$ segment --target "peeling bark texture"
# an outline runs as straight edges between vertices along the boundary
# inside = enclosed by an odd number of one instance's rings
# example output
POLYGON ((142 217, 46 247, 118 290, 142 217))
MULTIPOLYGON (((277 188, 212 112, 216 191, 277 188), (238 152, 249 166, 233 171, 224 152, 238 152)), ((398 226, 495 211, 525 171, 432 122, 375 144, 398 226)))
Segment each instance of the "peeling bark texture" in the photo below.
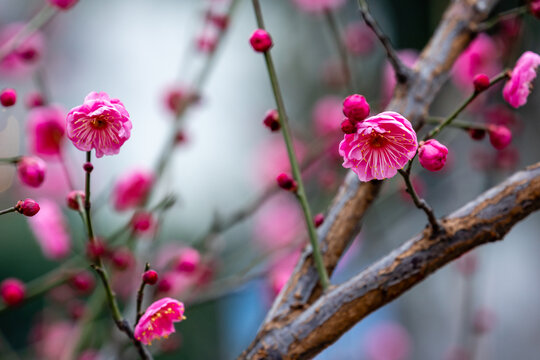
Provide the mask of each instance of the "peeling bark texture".
POLYGON ((251 359, 302 359, 312 357, 339 338, 342 334, 370 313, 398 297, 413 286, 441 267, 477 246, 502 239, 516 223, 540 208, 540 162, 517 173, 503 183, 489 190, 476 199, 442 220, 443 232, 433 237, 428 228, 353 278, 329 291, 294 319, 280 328, 267 333, 247 357, 251 359))
MULTIPOLYGON (((311 333, 303 337, 306 349, 302 349, 302 342, 288 341, 304 333, 300 326, 315 302, 319 307, 330 298, 330 294, 335 294, 336 289, 321 298, 322 291, 309 245, 305 250, 290 279, 274 302, 255 339, 240 358, 245 359, 262 359, 305 358, 316 354, 335 340, 354 324, 346 321, 342 324, 330 323, 335 329, 329 327, 317 328, 321 335, 311 333), (324 335, 332 332, 332 336, 324 335)), ((433 100, 446 80, 449 72, 455 60, 468 44, 474 35, 471 29, 486 18, 490 11, 498 0, 454 0, 447 9, 438 27, 427 46, 423 51, 407 82, 397 85, 394 96, 388 109, 399 112, 411 121, 417 128, 421 126, 433 100)), ((324 263, 331 275, 341 256, 359 231, 364 215, 377 196, 382 184, 381 180, 361 184, 351 171, 347 176, 334 200, 323 225, 318 231, 324 263)), ((379 297, 372 300, 374 308, 382 306, 384 302, 379 303, 379 297)), ((357 322, 362 316, 352 316, 357 322)), ((338 299, 331 298, 335 304, 338 299)))

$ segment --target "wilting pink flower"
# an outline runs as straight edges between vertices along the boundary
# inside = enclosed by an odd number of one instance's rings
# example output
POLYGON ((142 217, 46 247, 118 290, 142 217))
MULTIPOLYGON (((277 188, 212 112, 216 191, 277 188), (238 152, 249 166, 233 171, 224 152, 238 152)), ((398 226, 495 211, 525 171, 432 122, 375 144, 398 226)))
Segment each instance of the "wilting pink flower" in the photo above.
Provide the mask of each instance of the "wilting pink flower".
POLYGON ((501 67, 499 60, 500 53, 494 40, 488 35, 481 33, 474 39, 458 58, 454 65, 452 75, 453 80, 458 87, 463 90, 471 90, 474 78, 477 74, 482 73, 490 77, 494 76, 500 71, 501 67))
POLYGON ((62 10, 67 10, 74 6, 78 1, 79 0, 48 0, 48 1, 51 5, 56 7, 62 10))
POLYGON ((38 216, 33 217, 29 219, 29 225, 43 252, 47 258, 58 260, 68 255, 70 251, 71 243, 70 237, 67 228, 66 223, 60 208, 55 202, 47 199, 43 199, 39 201, 41 209, 38 216))
POLYGON ((439 171, 444 167, 448 153, 448 148, 433 138, 428 140, 420 143, 418 152, 420 164, 426 169, 430 171, 439 171))
MULTIPOLYGON (((395 87, 397 83, 394 69, 390 63, 386 62, 383 72, 382 97, 382 105, 386 106, 392 97, 395 87)), ((407 66, 412 67, 414 66, 419 56, 417 51, 408 49, 398 51, 398 56, 401 61, 407 66)))
POLYGON ((181 253, 178 259, 176 266, 176 270, 180 272, 192 273, 196 270, 199 265, 201 258, 199 251, 195 249, 191 248, 184 248, 181 253))
POLYGON ((540 55, 530 51, 528 51, 521 55, 512 71, 510 79, 507 81, 503 89, 503 96, 506 102, 515 108, 523 106, 527 101, 527 99, 532 87, 532 81, 537 77, 536 70, 540 63, 540 55))
POLYGON ((274 197, 267 201, 255 215, 254 232, 254 237, 260 247, 266 251, 270 251, 285 247, 292 244, 301 231, 304 225, 302 213, 294 198, 283 194, 274 197))
POLYGON ((24 156, 18 161, 17 166, 17 170, 19 178, 23 184, 33 187, 39 187, 43 182, 45 178, 46 169, 46 165, 44 161, 37 157, 24 156))
POLYGON ((16 103, 17 97, 17 93, 14 89, 8 88, 4 89, 0 92, 0 104, 5 107, 9 107, 14 105, 16 103))
POLYGON ((46 157, 51 156, 59 156, 66 129, 65 112, 61 107, 53 105, 54 106, 38 107, 32 109, 29 114, 27 127, 30 138, 30 147, 33 153, 37 155, 46 157))
POLYGON ((355 22, 350 24, 345 28, 344 35, 344 41, 345 45, 351 54, 358 55, 365 55, 371 52, 374 48, 376 38, 372 30, 363 22, 355 22))
POLYGON ((39 212, 40 208, 39 204, 33 200, 28 198, 24 200, 25 201, 19 200, 17 203, 15 207, 16 211, 26 216, 31 217, 35 215, 39 212))
POLYGON ((343 167, 349 168, 356 173, 361 181, 368 181, 374 179, 381 179, 393 177, 415 154, 418 146, 416 134, 409 121, 399 114, 394 112, 384 112, 367 119, 357 125, 357 130, 355 134, 345 134, 339 146, 339 154, 344 158, 343 167))
POLYGON ((388 323, 378 324, 366 335, 364 345, 365 343, 366 355, 369 360, 404 360, 409 357, 411 350, 411 339, 406 329, 398 323, 392 323, 388 323))
MULTIPOLYGON (((0 61, 0 72, 5 75, 25 75, 36 67, 39 59, 42 57, 44 46, 44 37, 40 31, 36 31, 24 40, 22 42, 19 46, 0 61)), ((3 27, 0 31, 0 46, 3 46, 10 41, 27 25, 23 23, 13 23, 3 27)))
POLYGON ((336 96, 325 96, 317 101, 313 109, 312 118, 315 126, 315 130, 318 135, 323 136, 331 134, 335 134, 339 131, 341 122, 343 117, 342 112, 342 100, 336 96))
POLYGON ((96 156, 99 158, 105 155, 111 155, 118 154, 122 145, 129 139, 132 126, 129 115, 124 106, 118 99, 110 99, 109 95, 104 92, 91 92, 84 100, 83 104, 72 109, 67 116, 67 133, 68 137, 79 150, 86 151, 96 150, 96 156))
POLYGON ((333 10, 338 8, 344 4, 345 0, 293 0, 293 1, 299 9, 307 13, 321 13, 325 10, 333 10))
POLYGON ((13 306, 21 303, 24 298, 26 292, 24 283, 19 280, 15 278, 7 278, 0 283, 0 296, 2 300, 5 304, 9 306, 13 306))
POLYGON ((490 142, 496 150, 501 150, 508 146, 511 142, 512 138, 512 134, 510 130, 505 126, 490 125, 488 128, 489 138, 490 142))
POLYGON ((112 196, 115 209, 121 211, 136 207, 142 205, 146 199, 154 182, 154 176, 151 172, 143 170, 135 170, 120 177, 114 187, 112 196))
POLYGON ((174 322, 179 322, 185 319, 184 314, 184 304, 174 299, 166 297, 157 301, 150 305, 135 327, 134 334, 135 338, 145 344, 150 345, 153 339, 157 339, 162 337, 166 337, 170 334, 175 332, 174 322))

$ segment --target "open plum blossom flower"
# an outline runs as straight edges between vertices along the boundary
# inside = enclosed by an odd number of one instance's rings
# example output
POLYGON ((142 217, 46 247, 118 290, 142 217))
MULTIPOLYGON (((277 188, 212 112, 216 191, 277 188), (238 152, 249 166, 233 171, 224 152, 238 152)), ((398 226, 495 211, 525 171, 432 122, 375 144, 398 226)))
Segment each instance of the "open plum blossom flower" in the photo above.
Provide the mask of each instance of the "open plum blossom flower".
POLYGON ((356 133, 345 135, 339 146, 339 154, 344 158, 343 167, 352 169, 358 176, 361 181, 369 181, 373 179, 383 179, 393 177, 415 154, 418 146, 416 134, 408 120, 398 113, 388 111, 368 118, 357 125, 356 133))
POLYGON ((170 334, 175 332, 174 322, 179 322, 185 319, 184 314, 184 304, 174 299, 166 297, 157 301, 150 305, 135 327, 134 334, 135 338, 145 344, 150 345, 152 340, 164 337, 166 338, 170 334))
POLYGON ((506 83, 503 89, 503 99, 515 108, 520 107, 527 103, 527 99, 532 87, 532 81, 537 77, 536 70, 540 63, 540 55, 533 52, 527 51, 519 58, 511 74, 510 78, 506 83))
POLYGON ((65 117, 65 111, 59 106, 54 105, 45 107, 37 107, 31 110, 28 117, 28 123, 27 127, 30 140, 29 142, 32 152, 37 155, 45 157, 56 156, 60 154, 62 142, 64 140, 66 124, 65 117))
POLYGON ((328 8, 330 10, 338 8, 344 4, 345 0, 293 0, 299 9, 307 13, 321 13, 328 8))
POLYGON ((113 203, 116 210, 121 211, 136 207, 142 204, 148 195, 154 181, 154 176, 151 172, 143 170, 135 170, 119 178, 115 185, 113 192, 113 203))
POLYGON ((63 258, 69 254, 71 245, 71 241, 61 209, 55 202, 47 199, 42 199, 39 201, 40 207, 40 211, 38 215, 28 219, 29 225, 41 248, 43 253, 47 258, 56 260, 63 258))
POLYGON ((91 92, 84 100, 83 104, 72 109, 67 116, 67 134, 69 138, 80 151, 87 151, 96 150, 96 156, 99 158, 105 155, 111 155, 118 154, 125 141, 129 139, 132 126, 129 115, 124 106, 118 99, 112 99, 104 92, 91 92))

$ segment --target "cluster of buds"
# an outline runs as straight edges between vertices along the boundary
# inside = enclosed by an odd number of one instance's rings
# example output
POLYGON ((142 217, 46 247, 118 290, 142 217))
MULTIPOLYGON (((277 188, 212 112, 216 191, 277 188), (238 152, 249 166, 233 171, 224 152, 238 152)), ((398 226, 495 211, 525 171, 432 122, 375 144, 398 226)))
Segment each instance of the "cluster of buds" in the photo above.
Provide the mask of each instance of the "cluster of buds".
POLYGON ((342 131, 346 134, 352 134, 356 132, 356 125, 368 117, 370 112, 370 107, 364 96, 358 94, 354 94, 349 96, 344 100, 343 105, 343 113, 346 118, 342 121, 341 126, 342 131))

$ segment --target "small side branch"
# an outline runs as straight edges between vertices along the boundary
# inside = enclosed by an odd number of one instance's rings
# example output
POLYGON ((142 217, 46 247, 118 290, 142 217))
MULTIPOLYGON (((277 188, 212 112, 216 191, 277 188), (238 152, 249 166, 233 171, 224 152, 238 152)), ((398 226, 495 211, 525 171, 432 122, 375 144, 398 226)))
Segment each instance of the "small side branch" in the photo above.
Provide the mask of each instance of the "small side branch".
POLYGON ((398 83, 406 83, 410 75, 410 70, 399 58, 388 37, 384 33, 376 21, 371 14, 366 0, 358 0, 358 4, 360 12, 367 25, 371 28, 385 49, 389 61, 394 69, 396 77, 398 83))

